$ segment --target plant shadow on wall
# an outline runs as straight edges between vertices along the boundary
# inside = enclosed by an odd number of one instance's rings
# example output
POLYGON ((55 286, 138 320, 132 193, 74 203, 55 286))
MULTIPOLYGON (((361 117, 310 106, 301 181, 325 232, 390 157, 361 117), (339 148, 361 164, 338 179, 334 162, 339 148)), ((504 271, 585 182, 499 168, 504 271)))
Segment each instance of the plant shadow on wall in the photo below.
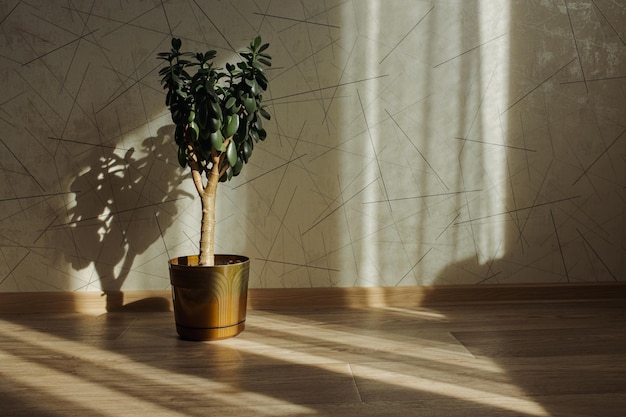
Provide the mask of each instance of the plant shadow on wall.
MULTIPOLYGON (((124 306, 122 288, 133 268, 137 256, 143 254, 149 249, 155 256, 148 256, 148 260, 157 257, 160 263, 167 254, 166 244, 153 246, 159 239, 163 240, 165 231, 172 225, 178 212, 175 202, 191 195, 178 187, 181 177, 175 155, 171 145, 174 129, 172 125, 159 128, 156 136, 146 138, 139 149, 132 148, 124 149, 104 146, 90 152, 85 159, 92 162, 90 167, 73 181, 70 189, 76 195, 74 205, 68 209, 69 222, 62 226, 69 228, 73 246, 66 249, 65 256, 76 271, 92 268, 82 289, 91 290, 95 287, 102 290, 106 298, 107 311, 117 310, 124 306)), ((142 270, 145 280, 159 279, 142 270)), ((160 305, 164 308, 169 308, 165 300, 159 300, 160 305)), ((141 303, 152 302, 157 300, 146 300, 141 303)))

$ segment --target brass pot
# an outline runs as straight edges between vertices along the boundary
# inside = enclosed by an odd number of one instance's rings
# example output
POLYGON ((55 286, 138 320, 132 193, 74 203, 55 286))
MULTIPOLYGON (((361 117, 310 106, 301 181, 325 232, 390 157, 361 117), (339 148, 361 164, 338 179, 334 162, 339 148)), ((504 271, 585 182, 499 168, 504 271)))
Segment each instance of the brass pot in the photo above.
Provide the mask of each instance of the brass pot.
POLYGON ((198 255, 175 258, 169 261, 169 268, 175 318, 177 332, 181 338, 189 340, 218 340, 236 336, 244 330, 245 326, 249 269, 249 258, 237 255, 215 255, 215 266, 198 266, 198 255))

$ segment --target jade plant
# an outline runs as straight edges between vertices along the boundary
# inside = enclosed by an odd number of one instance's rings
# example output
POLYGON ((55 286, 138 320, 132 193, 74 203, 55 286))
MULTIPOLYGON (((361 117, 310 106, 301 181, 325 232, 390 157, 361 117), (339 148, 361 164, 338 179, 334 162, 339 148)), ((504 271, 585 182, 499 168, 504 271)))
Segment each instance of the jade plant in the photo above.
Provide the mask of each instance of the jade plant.
POLYGON ((266 139, 267 134, 263 127, 262 119, 271 119, 263 103, 263 93, 269 84, 264 70, 271 65, 271 57, 266 53, 269 43, 263 43, 261 37, 257 36, 244 51, 237 52, 240 58, 235 64, 227 63, 224 68, 215 66, 216 50, 210 50, 205 53, 181 51, 182 41, 177 38, 171 38, 171 51, 158 53, 157 57, 167 62, 160 70, 161 83, 167 91, 165 102, 169 109, 175 128, 174 139, 178 148, 178 160, 183 169, 188 166, 202 205, 202 214, 198 262, 199 266, 212 266, 215 262, 215 214, 218 183, 228 181, 239 174, 252 155, 255 143, 266 139))

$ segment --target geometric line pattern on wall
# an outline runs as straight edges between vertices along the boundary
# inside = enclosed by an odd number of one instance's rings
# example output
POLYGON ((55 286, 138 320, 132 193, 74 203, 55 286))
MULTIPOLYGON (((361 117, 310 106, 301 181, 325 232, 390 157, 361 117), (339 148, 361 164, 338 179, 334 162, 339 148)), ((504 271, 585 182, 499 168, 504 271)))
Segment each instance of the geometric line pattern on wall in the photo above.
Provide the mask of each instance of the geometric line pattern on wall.
POLYGON ((392 0, 262 1, 231 2, 184 0, 129 2, 11 0, 0 5, 0 291, 110 291, 168 288, 167 258, 197 253, 200 209, 187 173, 178 167, 173 131, 157 72, 156 52, 168 49, 171 33, 192 50, 216 49, 222 60, 230 59, 258 33, 270 43, 274 66, 267 71, 270 82, 265 98, 273 117, 266 125, 268 140, 255 148, 255 156, 237 179, 220 187, 218 203, 217 250, 251 257, 250 287, 344 287, 619 281, 626 277, 626 75, 626 7, 614 1, 519 2, 503 0, 457 2, 392 0))

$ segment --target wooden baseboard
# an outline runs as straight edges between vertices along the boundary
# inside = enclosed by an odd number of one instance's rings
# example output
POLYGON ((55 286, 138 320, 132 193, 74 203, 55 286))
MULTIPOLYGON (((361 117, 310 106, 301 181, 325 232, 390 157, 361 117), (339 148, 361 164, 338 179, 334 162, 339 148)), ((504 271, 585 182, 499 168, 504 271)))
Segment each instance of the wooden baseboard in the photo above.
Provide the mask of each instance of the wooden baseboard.
MULTIPOLYGON (((414 307, 447 304, 478 303, 503 303, 540 302, 553 301, 557 302, 626 299, 626 283, 587 283, 581 284, 502 285, 480 286, 386 287, 249 289, 248 304, 250 309, 265 310, 281 310, 301 308, 355 308, 378 307, 414 307)), ((171 311, 172 307, 170 290, 157 291, 95 292, 48 292, 0 293, 0 314, 49 313, 71 313, 100 314, 116 311, 171 311)))
POLYGON ((250 290, 249 307, 255 309, 280 309, 306 307, 332 308, 337 307, 354 308, 377 307, 414 307, 446 304, 563 301, 574 301, 612 299, 626 299, 626 283, 593 283, 591 284, 564 284, 471 286, 467 285, 399 287, 316 288, 266 289, 250 290))

